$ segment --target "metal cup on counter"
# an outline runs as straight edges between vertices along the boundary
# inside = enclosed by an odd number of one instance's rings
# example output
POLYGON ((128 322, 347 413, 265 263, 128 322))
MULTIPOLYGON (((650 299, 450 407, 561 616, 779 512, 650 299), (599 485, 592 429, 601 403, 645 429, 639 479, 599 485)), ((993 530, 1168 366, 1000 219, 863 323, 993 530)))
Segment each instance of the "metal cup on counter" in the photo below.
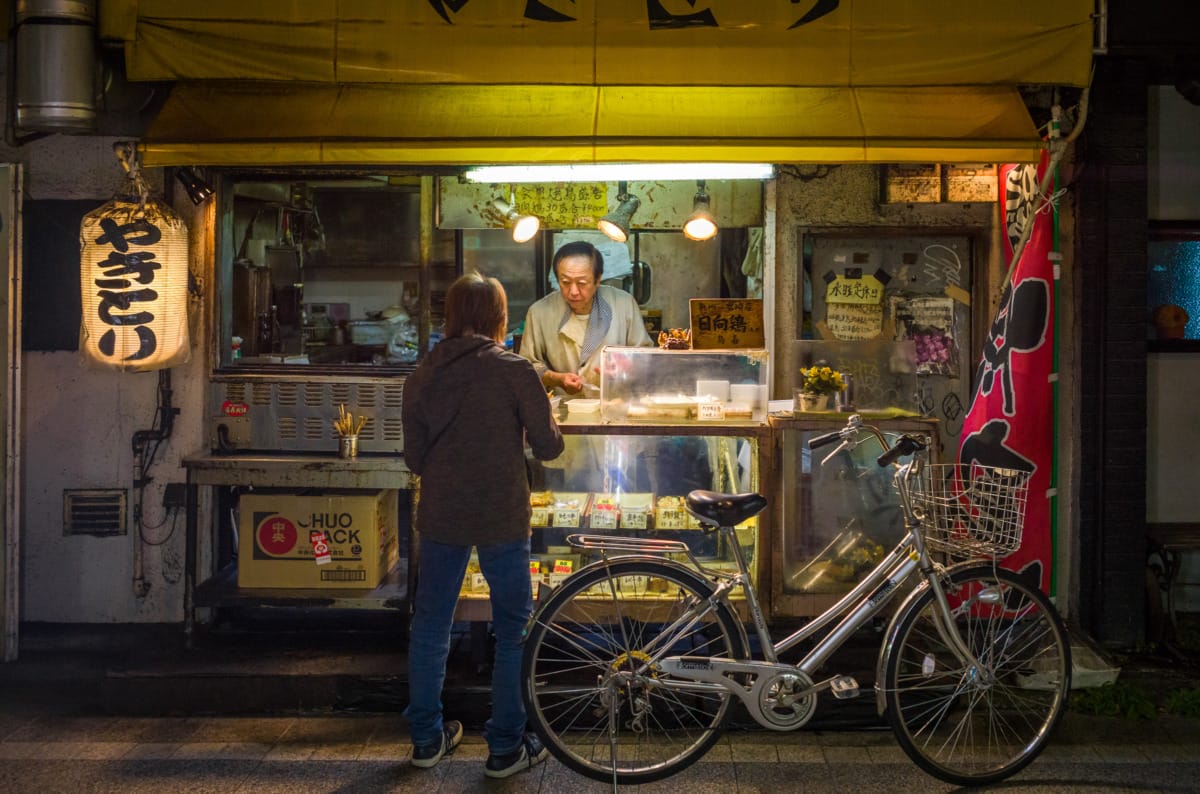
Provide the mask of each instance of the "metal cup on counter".
POLYGON ((355 458, 358 454, 358 445, 359 435, 338 436, 338 457, 344 459, 355 458))
POLYGON ((367 417, 362 415, 356 417, 351 413, 346 413, 344 404, 339 404, 339 417, 332 422, 338 438, 338 457, 344 459, 355 458, 358 454, 358 446, 359 434, 367 422, 367 417))
POLYGON ((853 412, 855 410, 853 387, 853 383, 850 374, 844 372, 841 373, 845 386, 843 390, 836 393, 836 409, 840 412, 853 412))

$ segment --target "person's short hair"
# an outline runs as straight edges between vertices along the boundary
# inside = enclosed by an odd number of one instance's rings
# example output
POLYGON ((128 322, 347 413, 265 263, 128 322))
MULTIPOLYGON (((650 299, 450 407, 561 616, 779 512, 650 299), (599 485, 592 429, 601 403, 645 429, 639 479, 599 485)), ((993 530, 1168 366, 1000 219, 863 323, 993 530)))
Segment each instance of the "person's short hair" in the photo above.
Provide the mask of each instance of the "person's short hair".
POLYGON ((592 243, 585 241, 574 241, 562 245, 555 253, 552 260, 552 271, 556 279, 560 278, 556 267, 563 258, 575 256, 584 256, 592 258, 594 280, 599 283, 603 273, 603 255, 592 243))
POLYGON ((457 278, 447 291, 445 299, 445 338, 455 338, 470 334, 484 335, 502 343, 506 331, 507 317, 507 306, 506 295, 502 285, 497 279, 485 277, 476 271, 457 278))

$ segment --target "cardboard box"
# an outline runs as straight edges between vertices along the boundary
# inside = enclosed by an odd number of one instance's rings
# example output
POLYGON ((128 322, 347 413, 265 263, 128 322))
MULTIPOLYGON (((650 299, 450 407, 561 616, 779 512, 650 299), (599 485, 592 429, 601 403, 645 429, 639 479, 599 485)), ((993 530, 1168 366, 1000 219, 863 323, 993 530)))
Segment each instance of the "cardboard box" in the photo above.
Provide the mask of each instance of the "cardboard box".
POLYGON ((238 586, 248 588, 375 588, 396 562, 398 554, 397 524, 398 494, 394 489, 374 492, 330 490, 318 495, 302 495, 291 493, 256 493, 243 495, 240 500, 238 586), (318 558, 327 552, 328 562, 318 565, 318 558), (323 544, 315 544, 311 535, 316 531, 323 544))

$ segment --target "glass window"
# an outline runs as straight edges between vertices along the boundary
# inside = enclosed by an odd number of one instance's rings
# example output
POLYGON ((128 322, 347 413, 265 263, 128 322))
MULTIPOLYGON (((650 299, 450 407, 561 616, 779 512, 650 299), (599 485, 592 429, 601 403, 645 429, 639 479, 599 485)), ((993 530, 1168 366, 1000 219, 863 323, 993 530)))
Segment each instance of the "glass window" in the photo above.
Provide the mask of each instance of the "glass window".
POLYGON ((1147 296, 1149 315, 1148 338, 1161 340, 1182 339, 1200 339, 1200 224, 1190 227, 1152 230, 1148 249, 1148 273, 1147 296))
MULTIPOLYGON (((230 197, 221 221, 224 247, 220 255, 222 366, 239 368, 292 366, 359 369, 382 375, 387 367, 402 369, 415 365, 417 358, 421 228, 420 177, 376 174, 334 175, 297 172, 280 176, 232 175, 226 180, 230 197)), ((439 329, 442 298, 457 272, 454 231, 433 230, 429 292, 433 339, 439 329)))

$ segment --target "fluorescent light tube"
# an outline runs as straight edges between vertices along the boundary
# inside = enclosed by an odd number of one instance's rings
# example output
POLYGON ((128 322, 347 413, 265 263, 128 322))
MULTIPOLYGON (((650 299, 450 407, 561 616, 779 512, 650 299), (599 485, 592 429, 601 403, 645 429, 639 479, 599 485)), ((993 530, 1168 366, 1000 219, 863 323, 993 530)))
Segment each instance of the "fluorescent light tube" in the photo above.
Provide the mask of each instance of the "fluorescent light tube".
POLYGON ((463 176, 468 181, 493 184, 531 182, 599 182, 624 180, 631 181, 665 181, 706 179, 721 180, 754 179, 761 180, 774 178, 774 165, 758 163, 660 163, 628 164, 607 163, 603 164, 482 166, 467 169, 463 176))

